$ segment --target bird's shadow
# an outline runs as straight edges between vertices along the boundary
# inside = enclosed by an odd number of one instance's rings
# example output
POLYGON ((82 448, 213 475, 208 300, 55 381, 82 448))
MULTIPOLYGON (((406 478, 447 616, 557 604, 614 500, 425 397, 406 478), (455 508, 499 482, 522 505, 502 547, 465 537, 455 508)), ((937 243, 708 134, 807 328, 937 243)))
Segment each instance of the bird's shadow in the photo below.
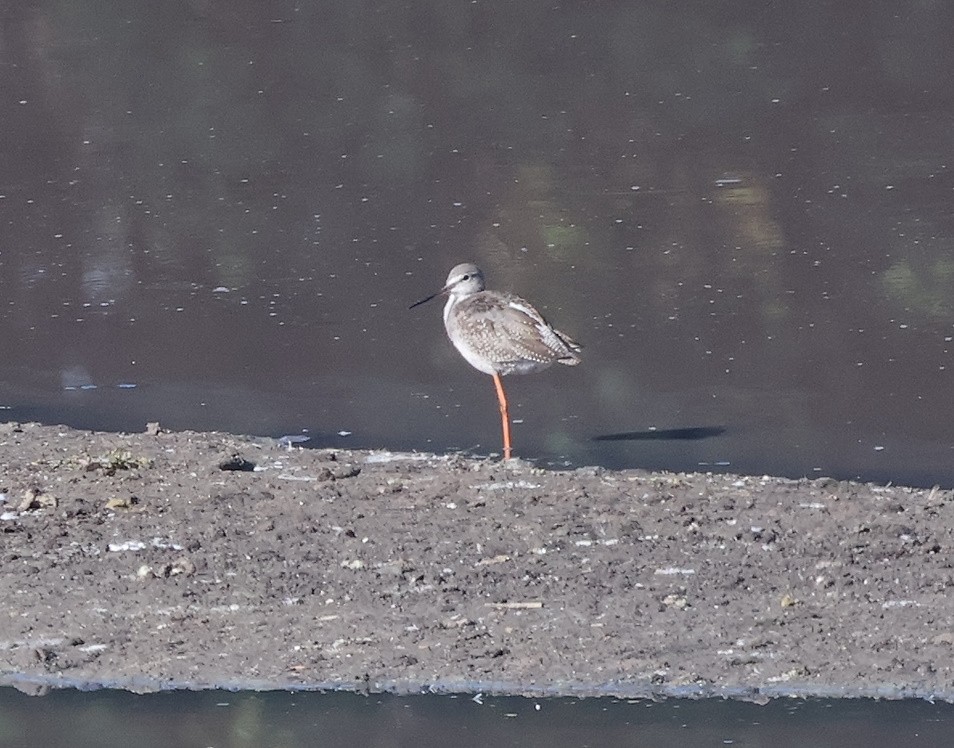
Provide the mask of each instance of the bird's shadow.
POLYGON ((599 435, 592 437, 592 441, 639 441, 662 440, 678 440, 687 441, 711 438, 723 434, 727 429, 722 426, 700 426, 686 428, 625 432, 599 435))

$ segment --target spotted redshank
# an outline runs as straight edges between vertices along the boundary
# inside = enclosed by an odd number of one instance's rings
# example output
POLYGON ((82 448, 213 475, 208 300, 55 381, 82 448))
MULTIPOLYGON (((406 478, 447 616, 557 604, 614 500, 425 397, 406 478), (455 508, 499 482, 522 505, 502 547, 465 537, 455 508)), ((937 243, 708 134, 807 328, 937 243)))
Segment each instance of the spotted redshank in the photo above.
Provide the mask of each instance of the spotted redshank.
POLYGON ((553 328, 534 307, 522 298, 510 294, 486 290, 483 273, 476 265, 463 262, 449 272, 445 286, 439 291, 413 304, 413 308, 444 294, 449 296, 442 312, 447 335, 460 354, 476 369, 493 377, 501 413, 505 460, 510 458, 512 453, 509 408, 501 377, 510 373, 525 374, 540 371, 556 362, 567 365, 578 365, 581 360, 578 353, 582 348, 567 335, 553 328))

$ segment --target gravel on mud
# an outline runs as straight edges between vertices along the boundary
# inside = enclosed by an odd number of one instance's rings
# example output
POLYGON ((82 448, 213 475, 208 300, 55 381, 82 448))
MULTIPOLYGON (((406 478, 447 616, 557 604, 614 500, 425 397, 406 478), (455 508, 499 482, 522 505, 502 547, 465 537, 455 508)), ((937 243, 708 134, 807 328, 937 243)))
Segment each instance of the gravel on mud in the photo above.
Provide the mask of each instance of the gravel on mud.
POLYGON ((433 455, 303 449, 280 441, 215 433, 166 433, 154 425, 141 434, 92 433, 63 427, 7 423, 0 430, 0 683, 38 692, 57 686, 112 686, 144 691, 168 688, 342 688, 366 691, 439 691, 636 696, 735 696, 759 700, 778 694, 950 698, 954 693, 954 497, 950 490, 865 485, 828 479, 800 480, 718 474, 673 474, 588 468, 553 472, 522 462, 433 455))

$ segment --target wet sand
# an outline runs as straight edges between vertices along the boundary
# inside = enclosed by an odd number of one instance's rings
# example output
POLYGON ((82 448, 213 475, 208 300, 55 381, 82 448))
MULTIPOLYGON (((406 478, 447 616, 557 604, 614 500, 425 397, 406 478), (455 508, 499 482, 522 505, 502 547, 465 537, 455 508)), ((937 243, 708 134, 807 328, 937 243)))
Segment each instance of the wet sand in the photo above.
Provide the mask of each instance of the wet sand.
POLYGON ((873 486, 826 479, 803 480, 727 475, 540 469, 526 462, 432 455, 302 449, 273 440, 214 433, 92 433, 63 427, 0 423, 0 599, 0 683, 36 692, 59 686, 112 686, 144 691, 168 688, 341 688, 362 691, 437 691, 636 696, 733 696, 758 700, 777 695, 954 698, 953 496, 950 490, 873 486))

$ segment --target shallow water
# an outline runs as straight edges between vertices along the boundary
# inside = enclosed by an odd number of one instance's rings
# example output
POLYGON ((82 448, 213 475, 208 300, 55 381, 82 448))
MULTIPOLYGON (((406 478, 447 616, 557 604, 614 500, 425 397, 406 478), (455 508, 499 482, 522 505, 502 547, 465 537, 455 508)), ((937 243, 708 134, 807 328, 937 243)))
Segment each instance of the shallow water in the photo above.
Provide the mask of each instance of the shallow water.
POLYGON ((283 693, 176 692, 145 695, 106 691, 84 694, 73 691, 53 692, 44 697, 30 697, 9 689, 0 689, 0 744, 6 748, 69 745, 75 748, 121 746, 215 746, 248 747, 324 745, 400 746, 576 746, 786 746, 822 745, 873 748, 903 745, 934 746, 947 744, 954 725, 954 706, 930 703, 920 701, 878 702, 867 700, 782 700, 763 705, 729 701, 638 701, 428 696, 402 697, 382 695, 283 693))
POLYGON ((954 486, 954 399, 950 398, 954 326, 950 156, 954 113, 950 7, 875 3, 861 22, 842 4, 689 3, 524 3, 324 4, 220 2, 70 4, 29 0, 12 4, 0 13, 0 351, 0 405, 6 418, 131 431, 157 420, 169 427, 312 436, 310 444, 401 449, 500 451, 499 421, 491 381, 464 363, 445 340, 437 303, 409 312, 408 304, 441 286, 450 266, 467 258, 481 264, 492 287, 518 292, 586 346, 584 366, 509 380, 517 455, 554 462, 848 477, 954 486))

